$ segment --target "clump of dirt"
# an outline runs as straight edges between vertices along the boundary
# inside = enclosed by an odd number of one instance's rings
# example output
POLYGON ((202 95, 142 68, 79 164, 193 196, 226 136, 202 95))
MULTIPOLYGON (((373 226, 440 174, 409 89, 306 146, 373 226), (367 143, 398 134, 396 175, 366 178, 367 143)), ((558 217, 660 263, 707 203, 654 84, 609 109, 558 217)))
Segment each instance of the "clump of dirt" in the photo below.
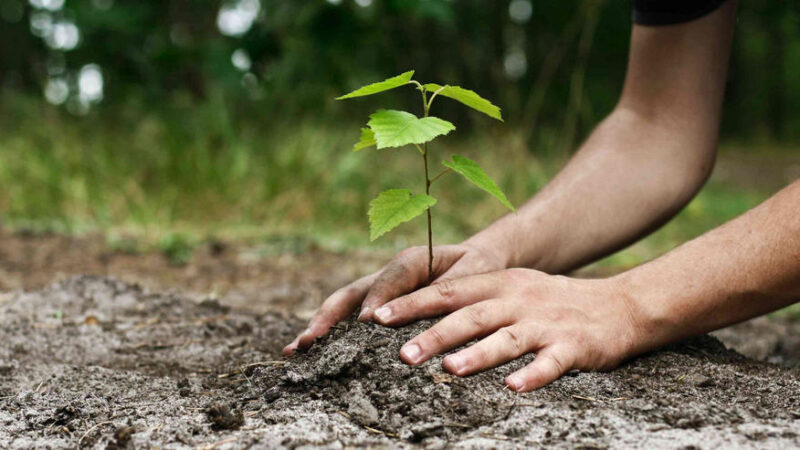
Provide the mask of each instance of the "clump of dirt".
POLYGON ((244 423, 244 416, 242 412, 223 403, 215 403, 203 410, 207 416, 213 430, 238 430, 244 423))
POLYGON ((800 369, 753 361, 727 349, 714 338, 703 337, 641 357, 610 373, 573 373, 537 392, 517 395, 504 388, 503 379, 508 372, 530 361, 531 356, 472 377, 456 378, 441 371, 441 357, 414 368, 396 358, 400 345, 431 323, 427 321, 395 330, 347 320, 308 351, 283 360, 278 351, 302 326, 300 319, 276 314, 257 314, 208 299, 200 301, 177 293, 156 293, 112 279, 79 276, 35 292, 0 295, 0 447, 192 448, 410 446, 440 447, 447 446, 514 448, 527 446, 588 447, 783 447, 800 445, 800 369))

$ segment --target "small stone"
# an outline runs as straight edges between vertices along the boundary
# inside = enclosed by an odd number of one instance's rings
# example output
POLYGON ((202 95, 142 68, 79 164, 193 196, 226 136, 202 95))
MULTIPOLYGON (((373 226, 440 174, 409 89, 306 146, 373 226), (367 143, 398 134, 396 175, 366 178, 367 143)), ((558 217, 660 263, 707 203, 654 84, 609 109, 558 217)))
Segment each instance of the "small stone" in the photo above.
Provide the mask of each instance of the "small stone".
POLYGON ((706 387, 710 387, 715 384, 712 378, 701 374, 692 374, 685 376, 681 381, 686 384, 690 384, 694 386, 703 388, 706 387))

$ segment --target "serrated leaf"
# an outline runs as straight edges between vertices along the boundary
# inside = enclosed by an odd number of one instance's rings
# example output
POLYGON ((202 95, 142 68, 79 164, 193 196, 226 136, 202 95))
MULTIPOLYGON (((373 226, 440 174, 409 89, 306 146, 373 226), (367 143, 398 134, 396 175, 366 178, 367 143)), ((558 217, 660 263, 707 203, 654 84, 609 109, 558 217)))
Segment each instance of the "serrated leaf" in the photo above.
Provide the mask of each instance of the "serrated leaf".
POLYGON ((393 89, 405 85, 409 83, 414 74, 413 70, 404 73, 380 82, 370 84, 362 87, 354 91, 336 98, 338 100, 339 100, 370 95, 393 89))
POLYGON ((501 114, 500 108, 491 103, 490 101, 483 98, 474 91, 462 88, 458 86, 452 86, 446 85, 442 90, 442 86, 434 83, 424 84, 426 91, 433 92, 439 91, 438 95, 444 96, 455 100, 478 111, 498 120, 503 121, 501 114))
POLYGON ((436 204, 436 199, 428 195, 423 194, 415 195, 406 189, 391 189, 383 192, 371 202, 368 213, 370 225, 370 240, 372 241, 401 224, 414 218, 436 204))
POLYGON ((438 136, 447 134, 456 128, 453 124, 447 121, 434 117, 419 118, 409 112, 394 110, 380 110, 370 116, 368 125, 374 134, 378 149, 390 147, 399 147, 410 144, 420 144, 431 141, 438 136))
POLYGON ((376 141, 373 133, 371 129, 367 128, 362 128, 360 140, 353 146, 353 151, 358 151, 362 149, 376 145, 376 141))
POLYGON ((487 192, 496 198, 504 205, 512 211, 516 212, 514 206, 510 203, 505 195, 496 184, 477 163, 467 158, 457 155, 452 156, 453 161, 443 161, 444 165, 465 177, 469 181, 478 187, 487 192))

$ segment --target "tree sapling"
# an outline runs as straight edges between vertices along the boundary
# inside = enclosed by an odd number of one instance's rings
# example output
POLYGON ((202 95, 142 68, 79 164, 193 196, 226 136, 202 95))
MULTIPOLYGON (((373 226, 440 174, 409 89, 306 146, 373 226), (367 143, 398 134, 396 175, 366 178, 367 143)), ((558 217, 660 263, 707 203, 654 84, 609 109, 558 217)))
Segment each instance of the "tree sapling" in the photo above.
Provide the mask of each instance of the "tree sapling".
POLYGON ((424 161, 425 194, 414 194, 406 189, 390 189, 381 193, 371 202, 368 213, 370 225, 370 239, 374 240, 401 224, 427 211, 428 239, 428 271, 429 283, 433 278, 433 254, 431 209, 438 201, 430 195, 431 185, 445 174, 451 171, 461 174, 464 178, 495 197, 506 207, 515 212, 514 207, 495 183, 476 162, 459 155, 453 155, 451 161, 443 161, 444 169, 432 178, 429 174, 429 142, 454 130, 455 126, 448 121, 428 115, 433 101, 438 96, 448 97, 500 121, 502 117, 499 108, 473 91, 450 85, 424 84, 412 79, 414 74, 413 70, 380 82, 362 87, 348 94, 338 97, 337 100, 366 96, 411 84, 421 93, 424 117, 420 118, 408 112, 396 110, 379 110, 371 115, 366 128, 362 128, 360 140, 352 147, 355 152, 375 145, 379 149, 414 145, 424 161))

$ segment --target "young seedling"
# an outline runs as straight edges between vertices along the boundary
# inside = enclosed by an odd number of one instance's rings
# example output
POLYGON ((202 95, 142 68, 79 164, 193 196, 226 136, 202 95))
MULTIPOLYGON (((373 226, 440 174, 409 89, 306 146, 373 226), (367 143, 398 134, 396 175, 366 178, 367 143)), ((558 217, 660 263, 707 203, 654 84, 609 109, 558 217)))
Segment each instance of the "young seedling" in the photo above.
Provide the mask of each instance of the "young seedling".
POLYGON ((495 197, 506 207, 515 212, 514 207, 495 183, 476 162, 459 155, 453 155, 450 161, 443 161, 444 169, 432 178, 429 174, 429 143, 439 136, 446 135, 456 128, 451 122, 429 115, 433 101, 438 96, 448 97, 500 121, 502 117, 499 108, 473 91, 450 85, 424 84, 412 79, 414 74, 413 70, 380 82, 362 87, 348 94, 335 98, 339 100, 367 96, 411 84, 421 93, 424 117, 420 118, 408 112, 382 109, 371 115, 366 128, 361 128, 361 138, 352 148, 357 151, 374 146, 380 149, 413 145, 421 155, 424 163, 425 194, 414 194, 408 189, 390 189, 383 192, 371 202, 368 213, 370 226, 370 239, 374 240, 401 224, 427 211, 428 241, 428 271, 429 283, 433 278, 433 253, 431 208, 438 202, 430 193, 431 184, 450 171, 458 173, 471 183, 495 197))

